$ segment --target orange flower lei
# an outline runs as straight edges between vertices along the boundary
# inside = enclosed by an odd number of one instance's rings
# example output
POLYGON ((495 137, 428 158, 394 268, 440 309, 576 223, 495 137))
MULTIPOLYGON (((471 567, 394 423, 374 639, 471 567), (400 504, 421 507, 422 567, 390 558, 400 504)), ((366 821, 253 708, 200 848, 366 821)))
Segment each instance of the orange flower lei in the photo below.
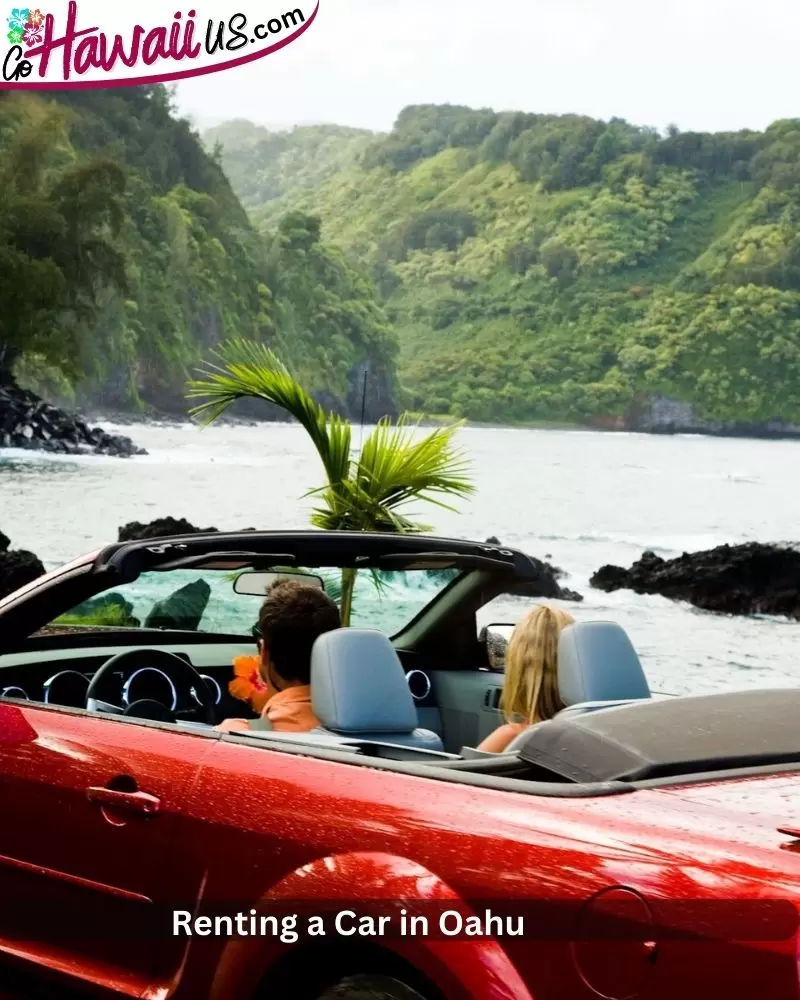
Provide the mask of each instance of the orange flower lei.
POLYGON ((229 684, 228 689, 231 696, 241 701, 248 702, 256 713, 260 715, 271 695, 271 692, 261 677, 260 670, 260 660, 258 656, 242 656, 233 659, 234 678, 229 684))

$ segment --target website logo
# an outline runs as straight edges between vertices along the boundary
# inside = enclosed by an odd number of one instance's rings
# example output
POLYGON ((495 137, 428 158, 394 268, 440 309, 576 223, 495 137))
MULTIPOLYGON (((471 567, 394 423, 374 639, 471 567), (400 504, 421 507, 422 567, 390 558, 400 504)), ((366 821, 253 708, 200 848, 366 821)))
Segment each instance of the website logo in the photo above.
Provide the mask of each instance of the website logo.
POLYGON ((183 12, 171 4, 167 8, 171 13, 144 25, 128 5, 110 5, 102 0, 74 0, 56 5, 50 0, 47 8, 14 7, 7 13, 5 33, 0 33, 0 89, 75 89, 166 82, 222 71, 260 59, 283 48, 300 37, 315 20, 320 2, 303 7, 275 0, 251 3, 254 11, 205 17, 198 4, 183 12))

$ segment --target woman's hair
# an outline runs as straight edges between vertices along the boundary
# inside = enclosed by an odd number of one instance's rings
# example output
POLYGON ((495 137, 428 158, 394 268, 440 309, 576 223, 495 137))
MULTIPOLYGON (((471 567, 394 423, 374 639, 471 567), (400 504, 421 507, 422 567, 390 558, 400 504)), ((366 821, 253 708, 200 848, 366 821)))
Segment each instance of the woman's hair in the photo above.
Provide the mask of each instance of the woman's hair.
POLYGON ((564 707, 559 694, 558 671, 558 647, 561 630, 575 622, 571 615, 561 609, 542 604, 530 610, 517 625, 509 641, 505 659, 505 677, 501 706, 507 722, 515 722, 520 716, 528 725, 549 719, 564 707))

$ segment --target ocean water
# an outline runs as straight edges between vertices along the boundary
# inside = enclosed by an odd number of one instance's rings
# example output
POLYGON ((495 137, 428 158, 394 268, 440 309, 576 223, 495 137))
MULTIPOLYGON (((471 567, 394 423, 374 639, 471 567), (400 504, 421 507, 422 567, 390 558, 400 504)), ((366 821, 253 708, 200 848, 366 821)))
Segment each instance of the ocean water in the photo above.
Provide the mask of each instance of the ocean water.
MULTIPOLYGON (((452 513, 423 503, 415 512, 439 534, 483 540, 492 535, 564 569, 566 585, 584 594, 585 602, 568 607, 578 618, 616 620, 631 634, 654 689, 676 694, 800 684, 800 623, 771 618, 734 618, 708 613, 660 597, 593 592, 587 581, 606 562, 629 566, 646 548, 668 557, 726 542, 796 540, 800 535, 797 498, 800 494, 800 442, 538 430, 465 428, 460 441, 472 462, 477 494, 452 513)), ((62 458, 0 449, 0 529, 11 538, 13 547, 33 550, 50 568, 116 539, 119 525, 169 515, 220 528, 290 529, 307 527, 312 500, 302 495, 322 482, 320 464, 302 429, 293 425, 217 426, 203 430, 189 425, 138 425, 107 429, 130 436, 150 454, 127 460, 96 457, 62 458)), ((405 593, 396 586, 380 600, 393 602, 392 619, 420 606, 419 580, 405 593)), ((482 612, 482 623, 516 621, 529 604, 517 600, 496 603, 482 612)))

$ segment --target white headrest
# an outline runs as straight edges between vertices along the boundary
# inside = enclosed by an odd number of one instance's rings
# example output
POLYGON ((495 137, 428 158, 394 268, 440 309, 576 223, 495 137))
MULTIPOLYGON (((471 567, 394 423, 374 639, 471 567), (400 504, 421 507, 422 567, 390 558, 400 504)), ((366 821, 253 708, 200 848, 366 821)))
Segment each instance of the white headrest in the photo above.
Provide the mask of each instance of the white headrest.
POLYGON ((639 658, 626 632, 616 622, 577 622, 562 631, 559 642, 558 661, 559 690, 561 699, 567 707, 584 702, 637 700, 651 697, 650 689, 639 658))
POLYGON ((324 727, 339 733, 377 732, 388 733, 411 733, 418 724, 417 711, 406 681, 405 674, 396 652, 385 635, 375 630, 345 628, 322 634, 312 648, 311 670, 312 708, 324 727))

